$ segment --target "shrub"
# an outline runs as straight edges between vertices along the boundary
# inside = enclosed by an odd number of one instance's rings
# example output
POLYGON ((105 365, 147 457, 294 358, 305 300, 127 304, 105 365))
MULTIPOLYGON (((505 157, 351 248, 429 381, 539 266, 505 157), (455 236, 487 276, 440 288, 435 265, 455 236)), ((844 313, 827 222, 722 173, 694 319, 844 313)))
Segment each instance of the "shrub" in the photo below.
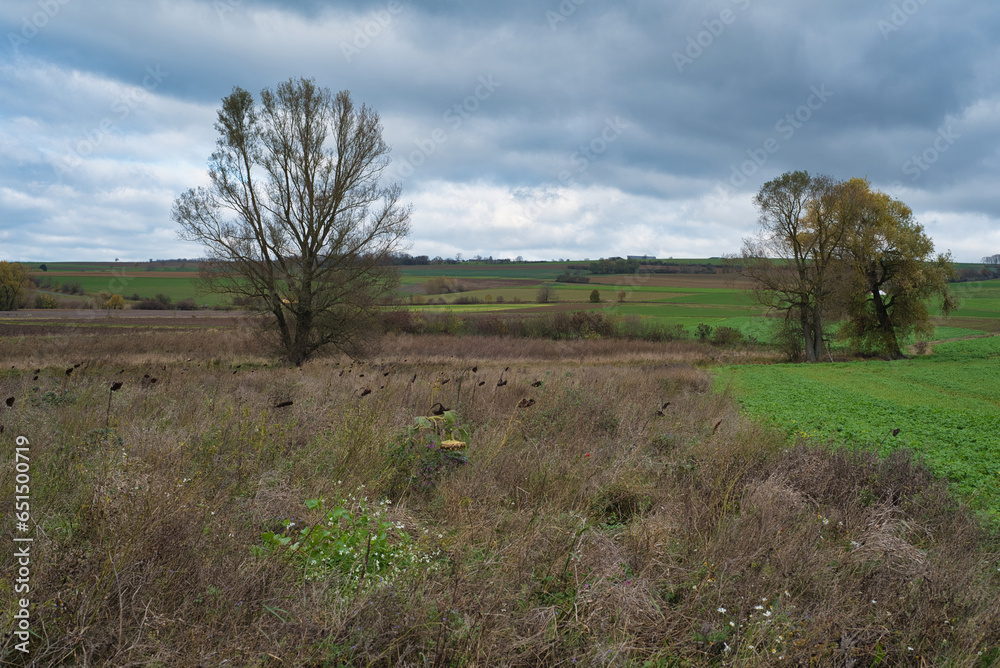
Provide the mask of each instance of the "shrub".
POLYGON ((114 294, 109 296, 103 304, 102 308, 109 310, 120 310, 125 308, 125 302, 121 295, 118 294, 114 294))
MULTIPOLYGON (((263 548, 258 548, 258 554, 280 553, 302 572, 304 580, 337 579, 345 593, 355 593, 367 579, 382 584, 389 583, 417 562, 430 562, 431 556, 420 554, 415 543, 399 524, 389 521, 386 516, 387 500, 378 503, 372 508, 365 499, 357 499, 352 495, 324 513, 313 525, 294 530, 295 523, 289 519, 284 522, 285 531, 281 534, 269 531, 262 534, 263 548)), ((304 502, 309 510, 323 511, 323 499, 312 499, 304 502)))
POLYGON ((34 304, 34 308, 39 309, 54 309, 58 307, 58 301, 52 295, 44 294, 36 294, 34 304))
POLYGON ((81 295, 85 294, 81 284, 78 282, 74 282, 70 281, 72 282, 67 282, 62 285, 59 290, 65 294, 74 295, 81 295))
POLYGON ((729 327, 721 326, 716 328, 712 336, 712 343, 721 346, 726 346, 739 344, 744 342, 744 338, 742 334, 739 330, 729 327))
POLYGON ((170 296, 161 293, 159 293, 154 297, 155 301, 159 302, 168 308, 170 306, 172 301, 170 296))
POLYGON ((456 279, 451 277, 436 277, 428 280, 424 283, 424 293, 429 295, 436 294, 445 294, 461 292, 466 290, 466 286, 456 279))
POLYGON ((537 303, 548 303, 555 300, 555 291, 550 285, 543 285, 538 288, 536 295, 536 299, 537 303))
POLYGON ((198 306, 196 302, 192 299, 189 298, 178 301, 175 306, 176 309, 188 311, 193 310, 197 310, 198 306))
POLYGON ((595 289, 590 293, 589 299, 591 303, 600 303, 601 300, 599 290, 595 289))
POLYGON ((589 283, 590 279, 589 277, 578 274, 570 273, 564 273, 557 276, 555 280, 558 282, 584 284, 589 283))
POLYGON ((710 325, 704 323, 700 323, 696 329, 696 334, 699 339, 703 341, 707 340, 711 337, 713 329, 710 325))

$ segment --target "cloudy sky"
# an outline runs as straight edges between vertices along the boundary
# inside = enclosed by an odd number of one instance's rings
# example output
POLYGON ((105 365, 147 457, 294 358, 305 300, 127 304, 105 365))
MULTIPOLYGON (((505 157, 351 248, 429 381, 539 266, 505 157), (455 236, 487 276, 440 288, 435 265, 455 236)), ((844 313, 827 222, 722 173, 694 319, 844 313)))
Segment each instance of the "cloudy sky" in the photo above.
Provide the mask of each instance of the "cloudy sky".
POLYGON ((219 101, 237 85, 256 94, 291 77, 308 77, 335 91, 345 89, 379 111, 394 156, 389 171, 413 206, 411 253, 415 254, 575 259, 646 253, 664 257, 707 257, 735 251, 756 226, 752 196, 767 179, 796 168, 843 178, 862 176, 911 205, 940 251, 950 249, 960 262, 1000 252, 1000 14, 991 0, 837 0, 654 0, 362 1, 196 0, 2 0, 0 18, 0 260, 38 261, 198 257, 202 249, 178 240, 170 206, 182 191, 205 183, 219 101))

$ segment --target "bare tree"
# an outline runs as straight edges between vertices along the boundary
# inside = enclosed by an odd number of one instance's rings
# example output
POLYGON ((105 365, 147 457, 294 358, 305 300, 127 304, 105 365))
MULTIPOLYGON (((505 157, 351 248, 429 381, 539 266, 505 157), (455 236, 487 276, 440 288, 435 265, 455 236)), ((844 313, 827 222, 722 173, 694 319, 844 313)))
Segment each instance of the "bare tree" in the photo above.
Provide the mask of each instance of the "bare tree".
POLYGON ((798 331, 804 341, 806 361, 815 362, 822 358, 825 316, 831 305, 831 297, 837 292, 835 275, 840 251, 840 241, 844 233, 842 201, 838 196, 839 185, 827 177, 815 177, 802 170, 785 174, 764 184, 755 197, 760 227, 757 235, 744 240, 740 261, 742 274, 753 283, 752 293, 757 301, 772 310, 784 314, 786 328, 798 331))
POLYGON ((299 365, 326 344, 356 356, 361 351, 377 319, 378 308, 398 284, 398 274, 387 261, 390 255, 401 250, 409 231, 410 207, 400 205, 398 184, 381 185, 381 176, 389 161, 389 146, 384 142, 379 115, 368 106, 355 107, 348 90, 335 94, 307 79, 291 79, 261 93, 259 107, 249 92, 237 87, 224 99, 215 126, 220 135, 210 161, 210 187, 188 190, 174 203, 173 218, 181 227, 180 238, 201 243, 209 252, 200 272, 209 289, 239 298, 242 303, 272 315, 277 347, 289 362, 299 365))

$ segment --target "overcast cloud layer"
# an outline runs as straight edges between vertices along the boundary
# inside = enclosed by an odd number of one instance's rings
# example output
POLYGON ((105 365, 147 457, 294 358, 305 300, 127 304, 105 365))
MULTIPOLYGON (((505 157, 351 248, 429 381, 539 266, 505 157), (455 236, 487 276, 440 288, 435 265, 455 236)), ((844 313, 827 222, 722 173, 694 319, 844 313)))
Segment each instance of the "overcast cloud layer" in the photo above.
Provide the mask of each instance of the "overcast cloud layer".
POLYGON ((805 2, 798 0, 635 1, 571 0, 480 2, 393 0, 370 2, 281 2, 277 0, 3 0, 0 17, 0 259, 27 261, 198 257, 201 248, 178 241, 169 208, 180 192, 205 183, 219 101, 237 85, 254 93, 292 77, 308 77, 333 90, 345 89, 380 112, 394 158, 388 172, 414 204, 412 254, 574 259, 646 253, 664 257, 707 257, 735 251, 756 226, 752 197, 762 183, 788 170, 803 169, 844 179, 859 175, 911 205, 940 251, 950 249, 961 262, 1000 252, 1000 19, 992 0, 953 3, 936 0, 805 2))

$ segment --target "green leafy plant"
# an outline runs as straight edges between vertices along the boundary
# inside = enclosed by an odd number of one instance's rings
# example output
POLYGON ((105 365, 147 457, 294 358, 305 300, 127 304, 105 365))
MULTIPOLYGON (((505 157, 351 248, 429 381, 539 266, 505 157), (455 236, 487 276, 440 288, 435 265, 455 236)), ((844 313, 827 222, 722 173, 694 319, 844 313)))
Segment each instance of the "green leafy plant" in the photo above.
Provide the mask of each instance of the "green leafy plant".
POLYGON ((389 483, 389 496, 397 498, 408 490, 429 491, 434 488, 442 476, 468 463, 466 451, 469 440, 469 431, 455 411, 444 411, 441 415, 421 416, 415 418, 414 424, 405 428, 391 447, 389 455, 392 474, 389 483))
POLYGON ((387 499, 370 506, 366 500, 352 495, 339 501, 334 507, 324 511, 322 499, 311 499, 304 502, 309 510, 322 512, 321 518, 313 524, 297 529, 294 521, 284 521, 285 531, 281 533, 270 531, 262 533, 263 548, 258 548, 258 554, 280 553, 302 571, 305 580, 338 578, 346 590, 359 590, 364 582, 387 583, 395 579, 416 563, 430 563, 431 555, 423 554, 401 524, 389 520, 386 513, 389 503, 387 499))

